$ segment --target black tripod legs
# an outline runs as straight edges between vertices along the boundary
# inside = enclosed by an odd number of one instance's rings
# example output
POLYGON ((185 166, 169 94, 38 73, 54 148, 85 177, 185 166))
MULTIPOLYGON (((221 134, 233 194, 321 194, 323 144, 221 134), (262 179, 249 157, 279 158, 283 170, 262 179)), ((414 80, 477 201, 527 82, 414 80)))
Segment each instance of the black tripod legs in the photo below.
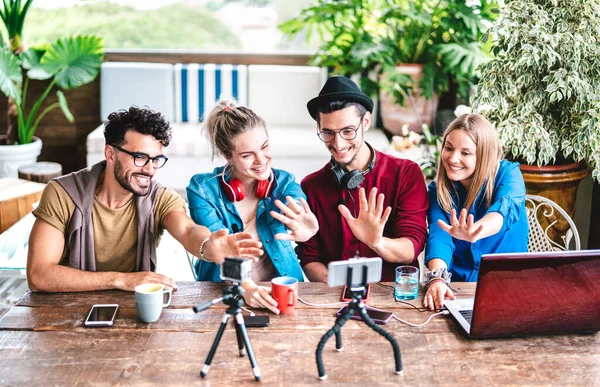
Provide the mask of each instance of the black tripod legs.
POLYGON ((381 327, 375 324, 368 315, 364 304, 357 302, 353 302, 348 305, 346 312, 337 318, 334 326, 324 334, 317 346, 316 355, 316 359, 319 377, 322 381, 327 378, 322 359, 322 352, 329 338, 335 334, 336 338, 336 349, 339 351, 343 350, 341 330, 346 321, 354 314, 354 310, 358 309, 365 324, 381 335, 389 341, 393 347, 395 363, 395 370, 396 374, 402 374, 403 371, 401 359, 401 354, 399 345, 396 339, 388 332, 381 327))
MULTIPOLYGON (((247 351, 256 382, 261 380, 261 374, 249 340, 243 317, 240 313, 235 313, 234 318, 234 323, 240 356, 244 356, 247 351)), ((204 365, 199 375, 204 378, 207 374, 211 363, 224 332, 227 324, 231 316, 230 314, 225 314, 222 322, 218 330, 204 365)))
POLYGON ((207 374, 210 367, 210 365, 215 354, 219 343, 225 330, 230 317, 232 317, 228 314, 225 314, 222 322, 219 328, 203 367, 199 375, 204 378, 207 374))
POLYGON ((316 359, 319 377, 321 380, 325 380, 327 377, 324 367, 322 359, 322 352, 325 345, 329 338, 335 334, 336 338, 336 349, 341 352, 343 349, 341 330, 343 326, 346 322, 352 316, 353 310, 349 310, 337 318, 334 326, 329 330, 323 336, 318 344, 316 351, 316 359))
POLYGON ((236 333, 238 340, 238 346, 240 349, 240 356, 243 356, 243 346, 245 345, 256 382, 261 380, 261 374, 250 342, 242 315, 239 313, 234 316, 235 322, 236 333), (240 342, 240 336, 241 338, 243 342, 240 342))
POLYGON ((399 345, 396 339, 391 334, 381 327, 374 322, 372 320, 368 315, 366 308, 362 307, 363 308, 359 308, 363 321, 376 332, 381 335, 389 341, 393 348, 395 363, 396 374, 403 374, 403 369, 401 359, 401 354, 399 345))
POLYGON ((241 328, 240 330, 239 325, 236 320, 234 324, 235 328, 238 345, 239 353, 240 357, 241 357, 245 356, 246 352, 245 348, 244 339, 242 335, 241 328))

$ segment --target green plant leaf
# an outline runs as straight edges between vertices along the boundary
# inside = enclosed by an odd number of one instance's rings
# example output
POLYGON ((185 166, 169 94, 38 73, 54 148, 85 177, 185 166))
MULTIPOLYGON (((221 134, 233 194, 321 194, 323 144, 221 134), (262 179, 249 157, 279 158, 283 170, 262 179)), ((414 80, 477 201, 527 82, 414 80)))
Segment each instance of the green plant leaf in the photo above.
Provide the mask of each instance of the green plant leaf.
POLYGON ((61 110, 69 122, 72 123, 74 122, 74 117, 72 113, 70 112, 67 100, 62 91, 57 91, 57 95, 61 110))
POLYGON ((17 104, 20 104, 21 98, 22 73, 17 57, 12 53, 10 49, 6 47, 2 47, 0 50, 0 90, 7 96, 15 100, 17 104))
POLYGON ((19 59, 21 63, 21 67, 27 70, 27 76, 32 79, 43 80, 51 78, 55 74, 50 74, 44 70, 40 63, 42 57, 47 50, 43 48, 33 48, 25 51, 19 55, 19 59))
POLYGON ((21 61, 21 65, 24 69, 28 70, 34 67, 39 66, 41 58, 46 50, 42 50, 30 48, 19 55, 19 60, 21 61))
POLYGON ((21 0, 4 0, 2 9, 0 9, 0 17, 2 20, 8 36, 9 40, 13 42, 12 51, 16 51, 20 46, 20 39, 25 19, 29 8, 33 1, 34 0, 28 0, 22 5, 21 0))
POLYGON ((41 66, 47 73, 56 74, 55 78, 59 87, 63 89, 71 89, 88 83, 94 80, 98 73, 102 62, 104 46, 102 38, 95 36, 88 36, 78 35, 78 36, 60 39, 55 42, 41 58, 41 66))

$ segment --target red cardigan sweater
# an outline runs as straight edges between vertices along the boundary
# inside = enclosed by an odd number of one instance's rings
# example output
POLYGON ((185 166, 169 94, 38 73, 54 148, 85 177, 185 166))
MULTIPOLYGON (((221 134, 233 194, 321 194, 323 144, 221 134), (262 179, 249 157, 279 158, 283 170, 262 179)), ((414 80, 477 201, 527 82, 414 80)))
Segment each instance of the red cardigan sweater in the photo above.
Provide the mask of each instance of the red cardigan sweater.
MULTIPOLYGON (((359 211, 358 189, 346 190, 337 184, 329 163, 320 170, 307 176, 301 183, 302 188, 306 194, 308 203, 318 220, 320 228, 317 234, 305 243, 300 243, 297 250, 302 266, 312 262, 321 262, 326 265, 332 261, 344 260, 354 257, 358 250, 360 257, 378 257, 377 253, 361 242, 353 235, 348 225, 339 212, 338 205, 344 202, 352 214, 356 217, 359 211)), ((385 194, 384 207, 391 206, 392 212, 385 226, 383 236, 391 238, 407 237, 413 244, 415 258, 411 265, 418 265, 416 256, 423 250, 427 234, 426 217, 428 206, 428 198, 423 174, 417 164, 409 160, 401 159, 376 151, 376 160, 373 170, 367 174, 361 186, 365 188, 367 197, 372 187, 378 187, 378 193, 385 194)), ((395 268, 401 264, 383 261, 382 281, 395 281, 395 268)))

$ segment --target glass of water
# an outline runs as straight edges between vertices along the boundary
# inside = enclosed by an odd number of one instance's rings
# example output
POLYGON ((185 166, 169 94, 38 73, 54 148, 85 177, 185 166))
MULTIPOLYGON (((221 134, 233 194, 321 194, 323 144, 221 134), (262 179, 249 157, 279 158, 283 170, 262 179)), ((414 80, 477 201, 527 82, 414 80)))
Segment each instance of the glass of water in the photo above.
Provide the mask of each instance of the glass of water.
POLYGON ((402 300, 402 301, 415 299, 418 295, 419 273, 419 268, 412 266, 399 266, 396 268, 395 283, 395 289, 394 296, 396 300, 402 300))

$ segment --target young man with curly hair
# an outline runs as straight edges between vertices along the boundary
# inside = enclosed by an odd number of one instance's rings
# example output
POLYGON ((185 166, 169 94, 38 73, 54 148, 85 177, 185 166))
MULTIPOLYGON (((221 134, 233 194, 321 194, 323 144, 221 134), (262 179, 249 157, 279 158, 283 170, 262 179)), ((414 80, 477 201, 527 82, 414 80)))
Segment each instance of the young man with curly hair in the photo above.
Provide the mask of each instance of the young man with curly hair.
POLYGON ((171 142, 171 127, 160 113, 132 106, 128 109, 110 114, 105 125, 105 160, 88 168, 52 180, 44 190, 39 206, 33 213, 37 217, 30 236, 27 269, 28 284, 32 291, 54 292, 117 289, 131 291, 140 283, 155 283, 176 288, 173 279, 156 273, 156 249, 162 233, 165 229, 190 252, 218 263, 228 256, 249 256, 262 255, 261 244, 249 233, 228 234, 228 230, 221 230, 211 233, 207 227, 197 225, 187 216, 184 202, 174 190, 163 187, 152 179, 157 170, 168 161, 161 151, 171 142))

